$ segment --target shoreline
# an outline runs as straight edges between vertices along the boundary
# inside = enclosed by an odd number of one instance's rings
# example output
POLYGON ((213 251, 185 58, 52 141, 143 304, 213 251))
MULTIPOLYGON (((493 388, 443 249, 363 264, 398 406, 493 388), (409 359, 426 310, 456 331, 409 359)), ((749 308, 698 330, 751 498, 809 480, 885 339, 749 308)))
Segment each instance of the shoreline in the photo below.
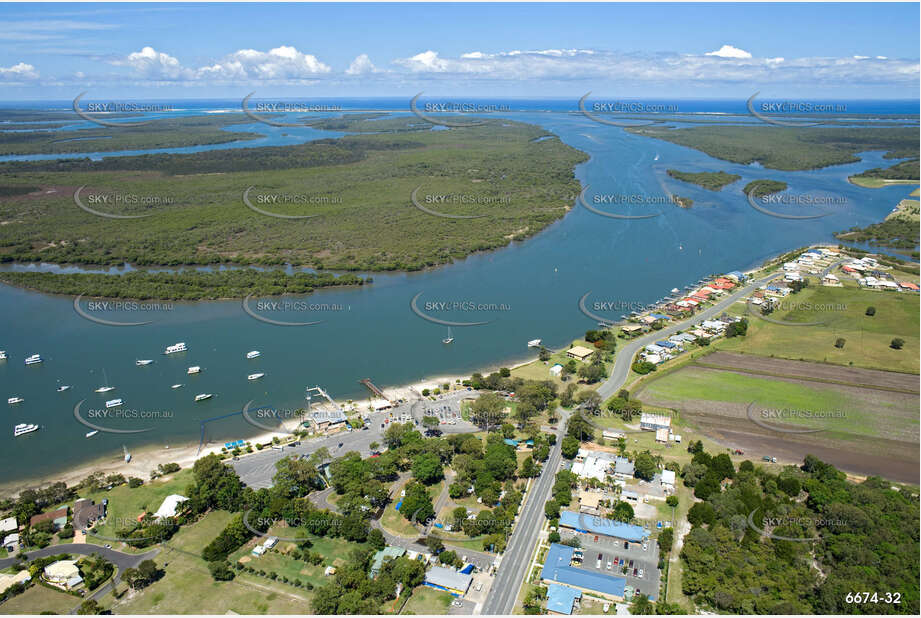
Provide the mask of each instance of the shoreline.
MULTIPOLYGON (((100 459, 77 466, 59 473, 49 473, 34 477, 25 477, 8 481, 0 481, 0 496, 13 497, 25 489, 41 487, 56 482, 64 481, 69 485, 77 483, 96 471, 127 474, 124 468, 129 465, 131 476, 138 476, 148 482, 151 471, 156 470, 158 464, 176 462, 184 469, 191 466, 199 458, 215 452, 219 453, 223 444, 210 445, 206 443, 198 454, 198 445, 164 448, 151 445, 143 447, 132 453, 132 462, 126 465, 121 458, 104 463, 106 459, 100 459)), ((504 366, 513 369, 530 364, 535 358, 493 362, 470 374, 439 375, 420 378, 412 382, 393 386, 380 386, 381 390, 391 399, 407 398, 408 393, 421 398, 421 392, 424 388, 435 389, 447 382, 453 386, 459 380, 469 379, 472 373, 488 374, 504 366)), ((827 243, 816 243, 805 247, 781 252, 764 260, 761 265, 740 271, 748 276, 763 269, 788 252, 824 247, 837 249, 838 245, 827 243)), ((253 443, 265 443, 281 432, 262 432, 243 439, 253 443)), ((367 410, 367 404, 362 405, 363 399, 344 398, 344 401, 351 401, 351 410, 367 410)), ((612 327, 622 322, 618 320, 612 327)))

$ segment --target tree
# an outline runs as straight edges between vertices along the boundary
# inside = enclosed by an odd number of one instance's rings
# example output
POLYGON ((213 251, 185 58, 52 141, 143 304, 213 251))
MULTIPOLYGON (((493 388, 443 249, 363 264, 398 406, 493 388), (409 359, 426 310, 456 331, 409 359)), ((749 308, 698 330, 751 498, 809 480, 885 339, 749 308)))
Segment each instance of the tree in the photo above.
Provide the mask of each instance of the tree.
POLYGON ((369 445, 369 448, 372 454, 377 453, 379 448, 380 448, 380 443, 376 441, 372 441, 369 445))
POLYGON ((657 540, 661 551, 666 554, 671 550, 674 538, 674 530, 670 527, 665 527, 660 533, 657 540))
POLYGON ((540 472, 540 468, 535 463, 533 457, 529 455, 523 462, 517 476, 524 478, 533 478, 539 476, 540 472))
POLYGON ((372 528, 368 533, 367 541, 375 550, 383 550, 386 546, 386 540, 380 529, 372 528))
POLYGON ((435 453, 421 453, 415 459, 412 465, 412 472, 414 477, 426 485, 430 485, 440 480, 444 477, 443 465, 440 458, 435 453))
POLYGON ((219 581, 228 581, 234 579, 235 574, 228 561, 226 560, 217 561, 209 562, 208 565, 209 571, 214 580, 219 581))
POLYGON ((462 506, 457 506, 452 512, 452 527, 456 529, 460 529, 465 521, 466 521, 468 516, 466 508, 462 506))
POLYGON ((613 519, 617 521, 626 522, 632 521, 634 517, 634 510, 630 504, 624 501, 618 501, 615 505, 612 511, 613 519))
POLYGON ((890 343, 890 348, 897 350, 901 350, 904 344, 904 340, 900 338, 893 338, 890 343))
POLYGON ((679 498, 675 495, 671 495, 666 498, 666 504, 669 506, 673 507, 677 507, 679 503, 679 498))
POLYGON ((877 309, 873 306, 868 306, 865 312, 865 315, 870 317, 875 316, 876 310, 877 309))
POLYGON ((457 559, 456 552, 449 550, 439 553, 439 562, 442 564, 453 565, 457 559))
POLYGON ((634 463, 635 473, 637 477, 650 482, 657 472, 657 467, 654 459, 649 452, 644 452, 637 455, 634 463))
POLYGON ((836 348, 841 349, 845 346, 846 340, 843 338, 837 338, 834 345, 836 348))
POLYGON ((423 484, 417 481, 410 481, 405 488, 406 494, 400 507, 400 511, 404 518, 410 521, 418 522, 423 524, 435 516, 433 504, 426 488, 423 484))
POLYGON ((92 599, 87 599, 82 602, 77 612, 80 615, 97 615, 102 613, 103 609, 98 602, 92 599))
POLYGON ((484 393, 471 404, 470 409, 470 418, 471 422, 478 426, 485 428, 487 431, 500 423, 503 417, 503 411, 505 407, 505 402, 497 393, 484 393))
POLYGON ((553 498, 545 503, 545 514, 548 519, 555 519, 559 518, 560 514, 560 506, 553 498))
POLYGON ((688 510, 688 521, 693 526, 697 526, 703 524, 711 524, 715 521, 716 515, 713 506, 706 502, 700 502, 695 504, 688 510))
POLYGON ((561 449, 562 456, 568 459, 573 459, 576 455, 580 447, 580 443, 579 440, 571 436, 567 436, 562 440, 561 449))
POLYGON ((440 423, 438 417, 434 416, 427 415, 422 417, 422 423, 425 427, 430 429, 438 427, 440 423))
POLYGON ((539 350, 539 360, 543 362, 549 361, 551 357, 551 352, 545 346, 541 346, 539 350))
POLYGON ((635 596, 633 601, 629 607, 630 614, 635 615, 651 615, 655 614, 655 607, 653 603, 649 601, 648 596, 644 594, 640 594, 635 596))

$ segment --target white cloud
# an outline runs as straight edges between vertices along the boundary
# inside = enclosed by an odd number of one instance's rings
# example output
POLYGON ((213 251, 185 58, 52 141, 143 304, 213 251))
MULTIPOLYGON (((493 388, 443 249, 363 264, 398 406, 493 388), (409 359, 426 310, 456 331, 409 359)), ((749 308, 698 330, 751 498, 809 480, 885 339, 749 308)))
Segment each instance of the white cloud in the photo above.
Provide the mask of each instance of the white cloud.
POLYGON ((372 62, 367 54, 361 54, 355 58, 345 72, 347 75, 360 75, 378 72, 378 70, 372 62))
POLYGON ((33 80, 38 78, 39 74, 33 65, 21 62, 10 67, 0 67, 0 78, 5 81, 24 80, 33 80))
POLYGON ((195 68, 184 67, 178 59, 166 53, 157 51, 149 45, 139 51, 109 62, 118 66, 128 66, 143 77, 167 81, 209 81, 216 82, 261 80, 288 82, 313 78, 333 71, 330 67, 320 61, 313 55, 303 53, 290 46, 281 46, 265 52, 251 49, 241 49, 212 64, 195 68))
POLYGON ((706 56, 714 56, 724 58, 749 59, 752 58, 752 54, 746 51, 727 44, 725 44, 717 51, 706 52, 706 56))

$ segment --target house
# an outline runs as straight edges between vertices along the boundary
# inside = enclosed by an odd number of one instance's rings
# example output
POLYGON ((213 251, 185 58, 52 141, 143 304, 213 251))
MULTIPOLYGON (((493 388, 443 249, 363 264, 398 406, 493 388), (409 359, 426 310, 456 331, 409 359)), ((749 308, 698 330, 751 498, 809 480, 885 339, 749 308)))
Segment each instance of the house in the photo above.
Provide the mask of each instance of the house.
POLYGON ((73 528, 79 530, 84 530, 91 526, 97 521, 105 518, 107 509, 108 500, 104 499, 97 505, 92 500, 86 499, 78 499, 75 503, 73 509, 73 528))
POLYGON ((668 350, 674 350, 679 347, 675 342, 669 341, 657 341, 655 345, 668 350))
POLYGON ((734 282, 737 283, 744 281, 745 277, 740 271, 731 271, 724 276, 734 282))
POLYGON ((721 321, 715 320, 706 320, 701 324, 701 328, 706 331, 716 333, 721 333, 726 329, 727 324, 721 321))
POLYGON ((560 377, 563 367, 557 363, 550 367, 549 371, 550 375, 556 377, 560 377))
POLYGON ((628 335, 634 335, 645 331, 646 329, 644 325, 636 324, 628 324, 621 327, 622 332, 628 335))
POLYGON ((674 491, 676 475, 674 471, 665 469, 661 473, 661 483, 662 487, 665 491, 670 492, 674 491))
POLYGON ((656 313, 652 313, 648 316, 653 318, 656 320, 666 320, 666 321, 671 319, 670 316, 662 314, 656 313))
POLYGON ((584 490, 580 492, 579 500, 580 504, 579 512, 592 515, 600 515, 599 503, 605 498, 603 492, 599 491, 586 491, 584 490))
POLYGON ((689 332, 692 335, 696 338, 701 338, 708 339, 713 337, 712 334, 700 329, 695 329, 689 332))
POLYGON ((9 517, 4 519, 0 520, 0 534, 4 534, 17 531, 19 526, 15 517, 9 517))
POLYGON ((614 477, 626 480, 634 477, 635 468, 634 467, 634 463, 624 457, 619 457, 615 460, 614 477))
POLYGON ((568 586, 552 583, 548 586, 547 601, 547 613, 555 615, 571 615, 574 607, 577 600, 581 599, 582 593, 580 590, 568 586))
MULTIPOLYGON (((611 538, 634 543, 641 543, 649 534, 640 526, 599 517, 590 516, 566 510, 560 512, 559 526, 579 532, 605 536, 611 538)), ((630 493, 637 500, 639 496, 634 492, 624 490, 621 495, 625 497, 630 493)))
POLYGON ((31 580, 31 576, 28 570, 21 570, 14 574, 0 573, 0 595, 1 595, 12 586, 18 584, 22 584, 31 580))
POLYGON ((841 284, 839 279, 835 274, 829 273, 824 276, 822 280, 822 284, 826 286, 840 286, 841 284))
POLYGON ((669 341, 672 341, 678 343, 691 343, 695 341, 696 337, 687 333, 681 333, 669 337, 669 341))
POLYGON ((81 576, 75 560, 59 560, 45 567, 43 572, 45 581, 61 585, 65 585, 68 581, 81 576))
POLYGON ((342 430, 345 428, 347 418, 344 412, 340 409, 334 410, 320 410, 312 411, 307 414, 307 419, 302 423, 312 427, 315 431, 322 432, 328 432, 342 430))
POLYGON ((268 550, 274 548, 277 544, 279 539, 273 536, 269 536, 263 544, 267 551, 268 550))
POLYGON ((394 560, 405 555, 407 550, 401 547, 387 546, 385 548, 375 553, 372 559, 370 570, 370 575, 373 579, 379 574, 385 560, 394 560))
POLYGON ((18 532, 14 532, 7 535, 3 538, 2 548, 6 550, 10 554, 14 554, 21 547, 20 542, 20 537, 18 532))
POLYGON ((614 601, 623 601, 626 582, 624 578, 588 569, 572 566, 573 556, 575 549, 565 545, 553 543, 547 553, 541 573, 541 582, 549 586, 553 584, 565 585, 580 591, 614 601))
POLYGON ((581 478, 593 478, 600 481, 604 481, 607 474, 616 460, 616 456, 611 453, 580 448, 571 469, 572 472, 581 478))
POLYGON ((639 502, 639 495, 637 492, 630 490, 623 490, 621 493, 621 497, 626 501, 635 504, 639 502))
POLYGON ((262 545, 257 545, 251 550, 252 555, 257 556, 261 556, 265 554, 266 550, 264 546, 262 545))
POLYGON ((625 437, 625 433, 620 431, 612 430, 603 430, 602 435, 603 439, 608 440, 617 440, 625 437))
POLYGON ((655 442, 664 444, 668 442, 669 434, 669 430, 664 428, 656 429, 655 442))
POLYGON ((899 285, 903 290, 918 292, 921 288, 917 285, 913 283, 909 282, 900 282, 899 285))
POLYGON ((567 350, 567 357, 582 361, 583 362, 591 356, 594 352, 594 350, 581 346, 575 346, 567 350))
POLYGON ((647 354, 643 357, 645 361, 655 364, 659 364, 664 362, 664 358, 657 354, 647 354))
POLYGON ((184 502, 188 501, 188 498, 177 494, 173 494, 166 497, 163 502, 154 515, 156 519, 176 517, 181 511, 180 505, 184 502))
POLYGON ((29 523, 30 527, 34 527, 38 524, 44 521, 52 521, 55 530, 59 530, 67 523, 69 508, 65 506, 57 510, 51 511, 36 515, 31 518, 29 523))
POLYGON ((664 415, 643 412, 641 415, 640 425, 641 429, 646 430, 655 431, 653 430, 664 429, 669 430, 671 427, 671 417, 664 415))
MULTIPOLYGON (((385 399, 380 398, 376 398, 370 402, 370 406, 373 411, 377 412, 389 409, 393 407, 391 402, 385 399)), ((335 419, 339 419, 339 415, 335 415, 335 419)), ((342 412, 340 409, 338 412, 342 412)))
POLYGON ((455 596, 461 596, 465 594, 469 588, 472 580, 472 575, 461 573, 453 569, 440 566, 434 566, 426 572, 424 580, 424 585, 449 592, 455 596))
POLYGON ((646 353, 660 355, 668 351, 667 349, 657 344, 648 344, 644 349, 646 353))

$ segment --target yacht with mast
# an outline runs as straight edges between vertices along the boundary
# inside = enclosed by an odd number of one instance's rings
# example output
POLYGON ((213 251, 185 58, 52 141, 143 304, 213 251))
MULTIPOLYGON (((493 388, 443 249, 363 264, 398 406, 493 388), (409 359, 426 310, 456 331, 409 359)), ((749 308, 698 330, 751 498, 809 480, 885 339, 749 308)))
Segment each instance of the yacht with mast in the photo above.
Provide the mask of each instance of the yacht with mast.
POLYGON ((106 393, 116 389, 114 386, 109 386, 107 376, 105 369, 103 369, 104 379, 104 385, 98 388, 93 392, 100 393, 106 393))

